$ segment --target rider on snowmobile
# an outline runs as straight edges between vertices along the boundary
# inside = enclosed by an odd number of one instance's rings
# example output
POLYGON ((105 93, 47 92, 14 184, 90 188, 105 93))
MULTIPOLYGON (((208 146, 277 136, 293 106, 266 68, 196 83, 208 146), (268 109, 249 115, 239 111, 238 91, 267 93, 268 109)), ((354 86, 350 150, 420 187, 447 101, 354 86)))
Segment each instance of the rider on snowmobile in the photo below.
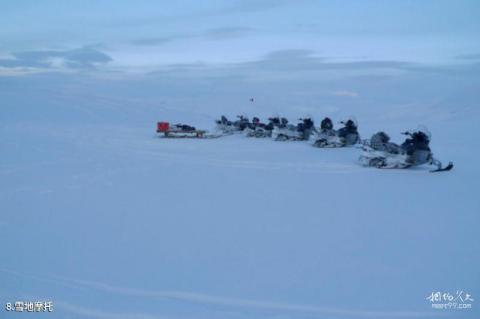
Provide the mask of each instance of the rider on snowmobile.
POLYGON ((330 130, 333 130, 333 124, 332 120, 328 117, 326 117, 322 120, 320 128, 321 128, 322 133, 324 131, 330 130))
POLYGON ((217 129, 225 133, 227 132, 231 132, 234 130, 233 123, 229 120, 228 120, 226 116, 222 115, 220 120, 215 120, 217 129))
POLYGON ((299 120, 303 121, 297 125, 297 131, 301 133, 302 135, 302 139, 304 140, 308 140, 313 130, 313 132, 317 132, 316 127, 315 129, 314 123, 309 116, 305 118, 299 120))
POLYGON ((246 134, 246 136, 251 137, 267 137, 271 136, 271 130, 272 132, 274 126, 273 121, 276 119, 278 123, 279 122, 278 118, 273 118, 269 118, 269 124, 267 124, 261 123, 260 119, 257 117, 253 117, 252 121, 245 130, 246 134))
POLYGON ((317 131, 314 126, 314 122, 308 117, 299 119, 301 122, 296 125, 288 124, 288 120, 285 118, 280 118, 280 124, 275 126, 272 132, 272 136, 275 140, 279 141, 294 140, 296 141, 301 140, 308 140, 313 132, 317 131))
POLYGON ((404 132, 403 134, 409 136, 401 146, 408 156, 408 160, 410 163, 421 164, 432 161, 431 150, 429 146, 430 140, 428 132, 418 130, 413 132, 404 132))
POLYGON ((397 144, 390 142, 390 138, 385 132, 381 131, 376 133, 371 137, 370 141, 370 145, 374 150, 387 152, 393 154, 397 154, 401 152, 400 148, 397 144))
POLYGON ((332 120, 328 117, 325 117, 322 121, 320 126, 320 130, 319 135, 321 137, 328 138, 329 136, 333 136, 336 134, 334 129, 333 128, 333 124, 332 120))
POLYGON ((352 119, 348 119, 347 121, 343 121, 339 123, 344 124, 344 127, 338 130, 337 135, 344 140, 346 145, 351 145, 356 144, 359 140, 358 126, 357 126, 356 122, 352 119))
POLYGON ((225 117, 227 116, 222 115, 220 120, 216 120, 216 123, 219 124, 226 125, 230 125, 232 124, 231 121, 230 121, 225 117))
POLYGON ((248 117, 244 115, 237 115, 238 120, 234 122, 234 126, 235 126, 237 130, 242 131, 246 129, 249 125, 250 124, 249 121, 248 117))

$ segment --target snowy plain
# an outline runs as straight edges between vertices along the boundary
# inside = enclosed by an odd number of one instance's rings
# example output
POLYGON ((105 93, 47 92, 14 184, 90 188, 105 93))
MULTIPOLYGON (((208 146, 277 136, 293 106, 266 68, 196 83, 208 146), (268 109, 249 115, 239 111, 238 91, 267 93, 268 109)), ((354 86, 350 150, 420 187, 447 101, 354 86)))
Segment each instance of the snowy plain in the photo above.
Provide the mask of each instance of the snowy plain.
MULTIPOLYGON (((414 71, 384 76, 355 76, 298 83, 291 79, 268 80, 220 77, 214 74, 203 79, 201 70, 180 78, 159 74, 129 80, 50 74, 24 77, 0 77, 0 250, 0 298, 1 302, 53 300, 55 309, 52 314, 26 316, 48 318, 223 318, 479 318, 478 299, 470 310, 434 310, 426 298, 433 292, 468 291, 476 299, 480 298, 480 211, 477 124, 480 117, 478 70, 461 69, 454 72, 414 71), (282 143, 266 139, 252 139, 238 135, 206 140, 180 139, 160 139, 154 135, 156 121, 167 120, 213 130, 215 118, 223 114, 232 117, 240 113, 264 118, 278 113, 293 120, 308 113, 318 122, 327 114, 337 122, 347 115, 356 116, 362 138, 384 129, 399 143, 402 131, 423 123, 431 130, 433 152, 440 160, 456 162, 452 172, 431 174, 426 166, 408 170, 380 170, 361 167, 356 160, 361 153, 357 148, 320 150, 301 142, 282 143), (346 86, 357 94, 342 91, 346 86)), ((1 318, 16 318, 25 314, 3 312, 1 318)))

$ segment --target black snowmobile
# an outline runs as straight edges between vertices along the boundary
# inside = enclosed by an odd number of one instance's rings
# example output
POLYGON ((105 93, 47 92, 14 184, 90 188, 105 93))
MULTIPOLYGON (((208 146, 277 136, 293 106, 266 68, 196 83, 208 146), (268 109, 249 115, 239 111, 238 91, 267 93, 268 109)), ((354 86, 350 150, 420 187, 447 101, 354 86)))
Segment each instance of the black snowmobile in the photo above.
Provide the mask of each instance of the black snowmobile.
POLYGON ((217 130, 218 130, 224 133, 231 133, 244 131, 244 130, 252 124, 249 121, 248 117, 241 115, 237 116, 239 120, 233 121, 228 120, 226 116, 222 115, 220 120, 216 120, 217 130))
POLYGON ((250 127, 251 122, 250 124, 248 117, 247 117, 243 115, 239 115, 237 116, 238 120, 233 123, 237 131, 243 131, 247 128, 250 127))
POLYGON ((331 141, 335 139, 336 139, 336 132, 334 129, 333 123, 331 119, 327 117, 325 117, 321 122, 320 129, 314 136, 313 140, 313 144, 314 146, 318 146, 321 144, 327 143, 327 141, 331 141))
POLYGON ((268 124, 262 123, 258 117, 254 117, 248 128, 245 129, 246 135, 248 137, 256 137, 258 138, 271 137, 274 127, 279 125, 281 122, 280 118, 268 118, 269 122, 268 124))
POLYGON ((225 133, 232 133, 234 130, 233 122, 229 120, 228 120, 226 116, 222 115, 220 120, 216 120, 215 122, 218 130, 225 133))
POLYGON ((360 141, 360 137, 358 131, 358 126, 355 120, 352 118, 345 121, 339 122, 345 126, 336 131, 333 128, 333 124, 331 120, 327 117, 322 122, 320 130, 316 136, 313 145, 314 147, 325 148, 331 148, 351 146, 356 144, 360 141))
POLYGON ((400 145, 390 142, 390 138, 385 132, 379 132, 373 135, 369 141, 366 141, 363 147, 363 153, 359 159, 362 165, 371 167, 384 168, 406 168, 426 164, 437 166, 430 172, 449 171, 454 167, 451 161, 447 166, 443 167, 441 162, 434 158, 429 145, 431 135, 425 128, 421 128, 414 131, 401 133, 408 136, 404 142, 400 145))
POLYGON ((314 126, 314 122, 309 118, 298 119, 300 122, 296 125, 288 124, 288 121, 284 118, 282 118, 280 124, 277 126, 275 126, 272 132, 272 138, 277 141, 285 141, 289 140, 292 141, 305 140, 309 140, 309 139, 313 132, 317 132, 314 126))

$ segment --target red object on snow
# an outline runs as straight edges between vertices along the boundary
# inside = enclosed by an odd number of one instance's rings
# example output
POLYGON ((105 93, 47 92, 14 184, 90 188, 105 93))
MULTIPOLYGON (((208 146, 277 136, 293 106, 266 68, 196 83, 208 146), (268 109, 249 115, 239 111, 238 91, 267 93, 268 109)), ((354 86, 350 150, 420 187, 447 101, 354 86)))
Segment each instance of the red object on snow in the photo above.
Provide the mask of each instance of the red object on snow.
POLYGON ((169 129, 169 122, 158 122, 157 125, 157 132, 167 132, 169 129))

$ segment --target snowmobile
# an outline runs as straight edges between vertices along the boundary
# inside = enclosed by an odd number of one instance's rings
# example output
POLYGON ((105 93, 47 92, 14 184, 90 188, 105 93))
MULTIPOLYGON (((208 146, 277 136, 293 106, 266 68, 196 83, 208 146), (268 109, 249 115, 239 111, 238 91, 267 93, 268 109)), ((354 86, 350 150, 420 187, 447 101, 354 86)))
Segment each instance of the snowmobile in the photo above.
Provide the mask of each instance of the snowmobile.
POLYGON ((292 141, 305 140, 309 140, 309 139, 313 132, 316 132, 313 121, 309 118, 298 119, 301 122, 296 125, 288 124, 288 121, 286 119, 282 118, 280 125, 274 127, 272 134, 272 138, 277 141, 285 141, 289 140, 292 141))
POLYGON ((431 138, 430 133, 424 127, 416 130, 402 133, 407 136, 406 140, 400 145, 390 142, 390 138, 385 132, 379 132, 373 135, 371 139, 366 141, 363 146, 363 153, 359 159, 360 163, 365 166, 380 168, 407 168, 427 164, 437 166, 430 172, 450 171, 453 167, 453 163, 449 162, 447 166, 443 167, 441 162, 434 158, 429 145, 431 138))
POLYGON ((248 117, 247 117, 243 115, 239 115, 237 116, 238 120, 233 123, 237 130, 239 131, 243 131, 247 128, 250 127, 251 123, 249 121, 248 117))
POLYGON ((222 115, 220 120, 217 120, 215 121, 216 125, 218 131, 221 131, 226 133, 233 132, 234 130, 233 122, 229 120, 228 120, 226 116, 222 115))
POLYGON ((244 132, 247 137, 267 137, 271 131, 270 132, 265 128, 267 128, 267 124, 261 123, 260 119, 257 117, 253 117, 252 122, 248 124, 247 128, 245 128, 244 132))
MULTIPOLYGON (((270 118, 269 119, 269 124, 261 123, 258 117, 254 117, 251 124, 245 130, 247 138, 248 137, 255 137, 259 138, 270 137, 272 136, 272 132, 275 127, 279 127, 282 123, 282 119, 278 117, 270 118)), ((283 120, 288 122, 286 119, 283 120)))
POLYGON ((338 130, 334 130, 332 121, 327 117, 322 122, 320 130, 316 136, 313 145, 314 147, 325 148, 331 148, 351 146, 356 144, 360 141, 360 137, 358 131, 358 126, 355 120, 351 118, 345 121, 339 122, 345 126, 338 130))
POLYGON ((333 127, 333 123, 330 118, 326 117, 321 121, 320 129, 314 136, 312 145, 316 147, 335 147, 335 145, 342 145, 341 140, 337 136, 337 132, 333 127))
POLYGON ((272 124, 274 128, 276 127, 282 129, 282 128, 286 128, 288 126, 288 122, 289 122, 287 118, 283 117, 280 117, 276 116, 278 117, 269 118, 269 120, 272 124))
POLYGON ((239 119, 235 121, 231 121, 227 119, 224 115, 222 115, 220 120, 216 120, 217 130, 218 130, 225 133, 231 133, 243 131, 252 124, 249 121, 248 117, 241 115, 237 116, 239 119))

